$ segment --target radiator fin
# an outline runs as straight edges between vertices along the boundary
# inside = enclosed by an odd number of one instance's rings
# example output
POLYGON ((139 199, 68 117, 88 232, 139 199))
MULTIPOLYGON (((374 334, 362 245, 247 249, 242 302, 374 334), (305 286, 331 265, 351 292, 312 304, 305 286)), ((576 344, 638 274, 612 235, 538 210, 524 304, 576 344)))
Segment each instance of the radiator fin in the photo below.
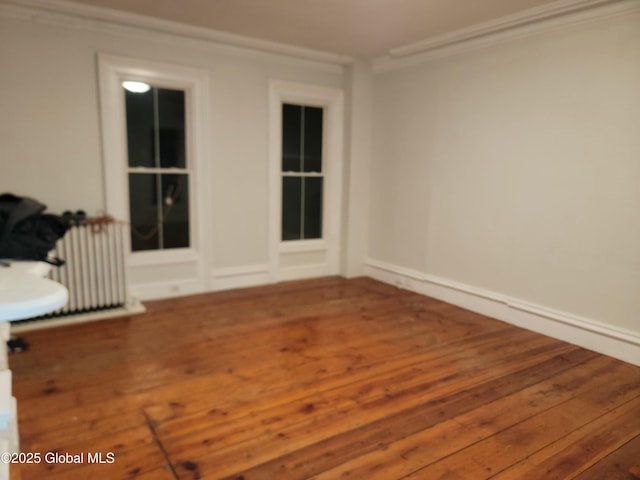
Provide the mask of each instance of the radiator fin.
POLYGON ((127 289, 125 271, 125 258, 123 237, 125 226, 119 223, 114 222, 103 226, 99 231, 92 231, 90 224, 77 224, 72 226, 63 238, 58 241, 52 254, 64 260, 65 264, 60 267, 51 267, 50 278, 66 286, 69 291, 69 301, 65 306, 48 316, 62 316, 123 307, 127 304, 127 289))

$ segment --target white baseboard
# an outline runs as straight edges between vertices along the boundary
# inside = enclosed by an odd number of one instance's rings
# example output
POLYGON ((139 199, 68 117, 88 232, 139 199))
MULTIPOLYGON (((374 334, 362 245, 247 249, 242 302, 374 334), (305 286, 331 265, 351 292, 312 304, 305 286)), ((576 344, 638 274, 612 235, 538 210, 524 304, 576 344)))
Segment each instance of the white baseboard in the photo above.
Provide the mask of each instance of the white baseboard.
POLYGON ((134 285, 130 286, 131 294, 143 301, 170 298, 199 293, 220 291, 266 285, 277 282, 306 279, 331 275, 329 265, 324 264, 298 266, 281 268, 273 279, 269 264, 259 264, 246 266, 214 268, 210 272, 208 289, 202 287, 196 279, 188 279, 157 282, 134 285))
POLYGON ((330 267, 327 263, 323 263, 319 264, 315 264, 285 267, 280 267, 276 275, 277 281, 280 282, 299 280, 328 276, 332 275, 330 267))
POLYGON ((228 290, 236 288, 243 288, 264 285, 270 283, 269 265, 254 265, 238 267, 216 268, 211 271, 211 291, 217 291, 228 290))
POLYGON ((165 281, 131 285, 130 290, 132 296, 143 301, 149 300, 164 299, 200 293, 203 293, 202 283, 196 278, 194 279, 180 279, 165 281))
POLYGON ((421 294, 432 297, 499 320, 564 341, 640 366, 640 333, 608 325, 597 321, 556 310, 446 279, 371 259, 366 259, 365 274, 380 281, 421 294))

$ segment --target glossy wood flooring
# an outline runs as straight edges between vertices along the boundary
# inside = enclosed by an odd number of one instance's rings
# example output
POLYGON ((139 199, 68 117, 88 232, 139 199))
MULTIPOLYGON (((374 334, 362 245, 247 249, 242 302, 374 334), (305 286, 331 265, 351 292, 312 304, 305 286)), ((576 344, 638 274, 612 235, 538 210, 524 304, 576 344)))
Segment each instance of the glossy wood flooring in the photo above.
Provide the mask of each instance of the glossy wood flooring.
POLYGON ((149 303, 146 314, 24 334, 31 350, 10 356, 19 411, 23 451, 42 454, 42 463, 13 467, 13 475, 23 480, 126 479, 162 480, 219 479, 237 480, 336 479, 545 479, 613 480, 640 478, 640 368, 449 305, 367 279, 328 278, 149 303), (46 452, 85 456, 80 464, 45 462, 46 452), (88 454, 98 454, 107 462, 113 452, 113 463, 89 463, 88 454))

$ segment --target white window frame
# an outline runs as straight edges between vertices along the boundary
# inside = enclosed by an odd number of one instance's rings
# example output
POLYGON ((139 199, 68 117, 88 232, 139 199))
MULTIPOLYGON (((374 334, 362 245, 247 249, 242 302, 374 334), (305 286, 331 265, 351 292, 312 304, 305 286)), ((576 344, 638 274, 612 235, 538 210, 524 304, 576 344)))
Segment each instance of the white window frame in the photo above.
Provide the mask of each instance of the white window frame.
POLYGON ((207 155, 206 131, 208 126, 206 111, 208 92, 208 72, 197 69, 105 54, 98 54, 98 68, 100 87, 100 103, 105 184, 105 201, 107 212, 118 219, 130 222, 128 182, 128 171, 126 117, 124 90, 120 83, 125 80, 135 80, 148 83, 156 87, 185 90, 186 151, 187 169, 175 170, 175 174, 189 172, 189 204, 190 246, 185 248, 139 251, 131 252, 130 238, 126 235, 126 246, 129 252, 128 265, 133 266, 200 260, 204 241, 204 229, 199 227, 201 206, 205 204, 204 193, 204 159, 207 155))
POLYGON ((343 90, 321 86, 273 80, 269 86, 269 119, 270 207, 270 273, 273 281, 284 279, 301 278, 311 275, 329 275, 339 273, 340 261, 343 152, 343 90), (282 112, 282 107, 284 103, 324 108, 323 119, 324 123, 323 134, 322 164, 323 188, 322 239, 281 240, 282 212, 282 112), (280 259, 283 254, 325 252, 327 261, 323 264, 309 265, 306 273, 304 267, 296 267, 300 274, 284 273, 280 267, 280 259))

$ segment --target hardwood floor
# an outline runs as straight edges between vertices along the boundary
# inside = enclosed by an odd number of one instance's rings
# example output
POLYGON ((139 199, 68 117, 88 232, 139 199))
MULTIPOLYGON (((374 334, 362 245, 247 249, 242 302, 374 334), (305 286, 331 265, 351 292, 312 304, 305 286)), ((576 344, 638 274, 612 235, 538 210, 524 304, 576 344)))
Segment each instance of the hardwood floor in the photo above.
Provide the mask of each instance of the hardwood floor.
POLYGON ((40 453, 41 463, 12 466, 12 475, 23 480, 124 479, 162 480, 177 479, 277 480, 296 479, 556 479, 640 479, 640 368, 443 303, 367 279, 327 278, 148 303, 143 315, 25 333, 31 350, 9 356, 18 405, 23 452, 40 453), (83 456, 81 464, 61 463, 66 454, 83 456), (91 462, 95 453, 101 453, 105 463, 91 462))

